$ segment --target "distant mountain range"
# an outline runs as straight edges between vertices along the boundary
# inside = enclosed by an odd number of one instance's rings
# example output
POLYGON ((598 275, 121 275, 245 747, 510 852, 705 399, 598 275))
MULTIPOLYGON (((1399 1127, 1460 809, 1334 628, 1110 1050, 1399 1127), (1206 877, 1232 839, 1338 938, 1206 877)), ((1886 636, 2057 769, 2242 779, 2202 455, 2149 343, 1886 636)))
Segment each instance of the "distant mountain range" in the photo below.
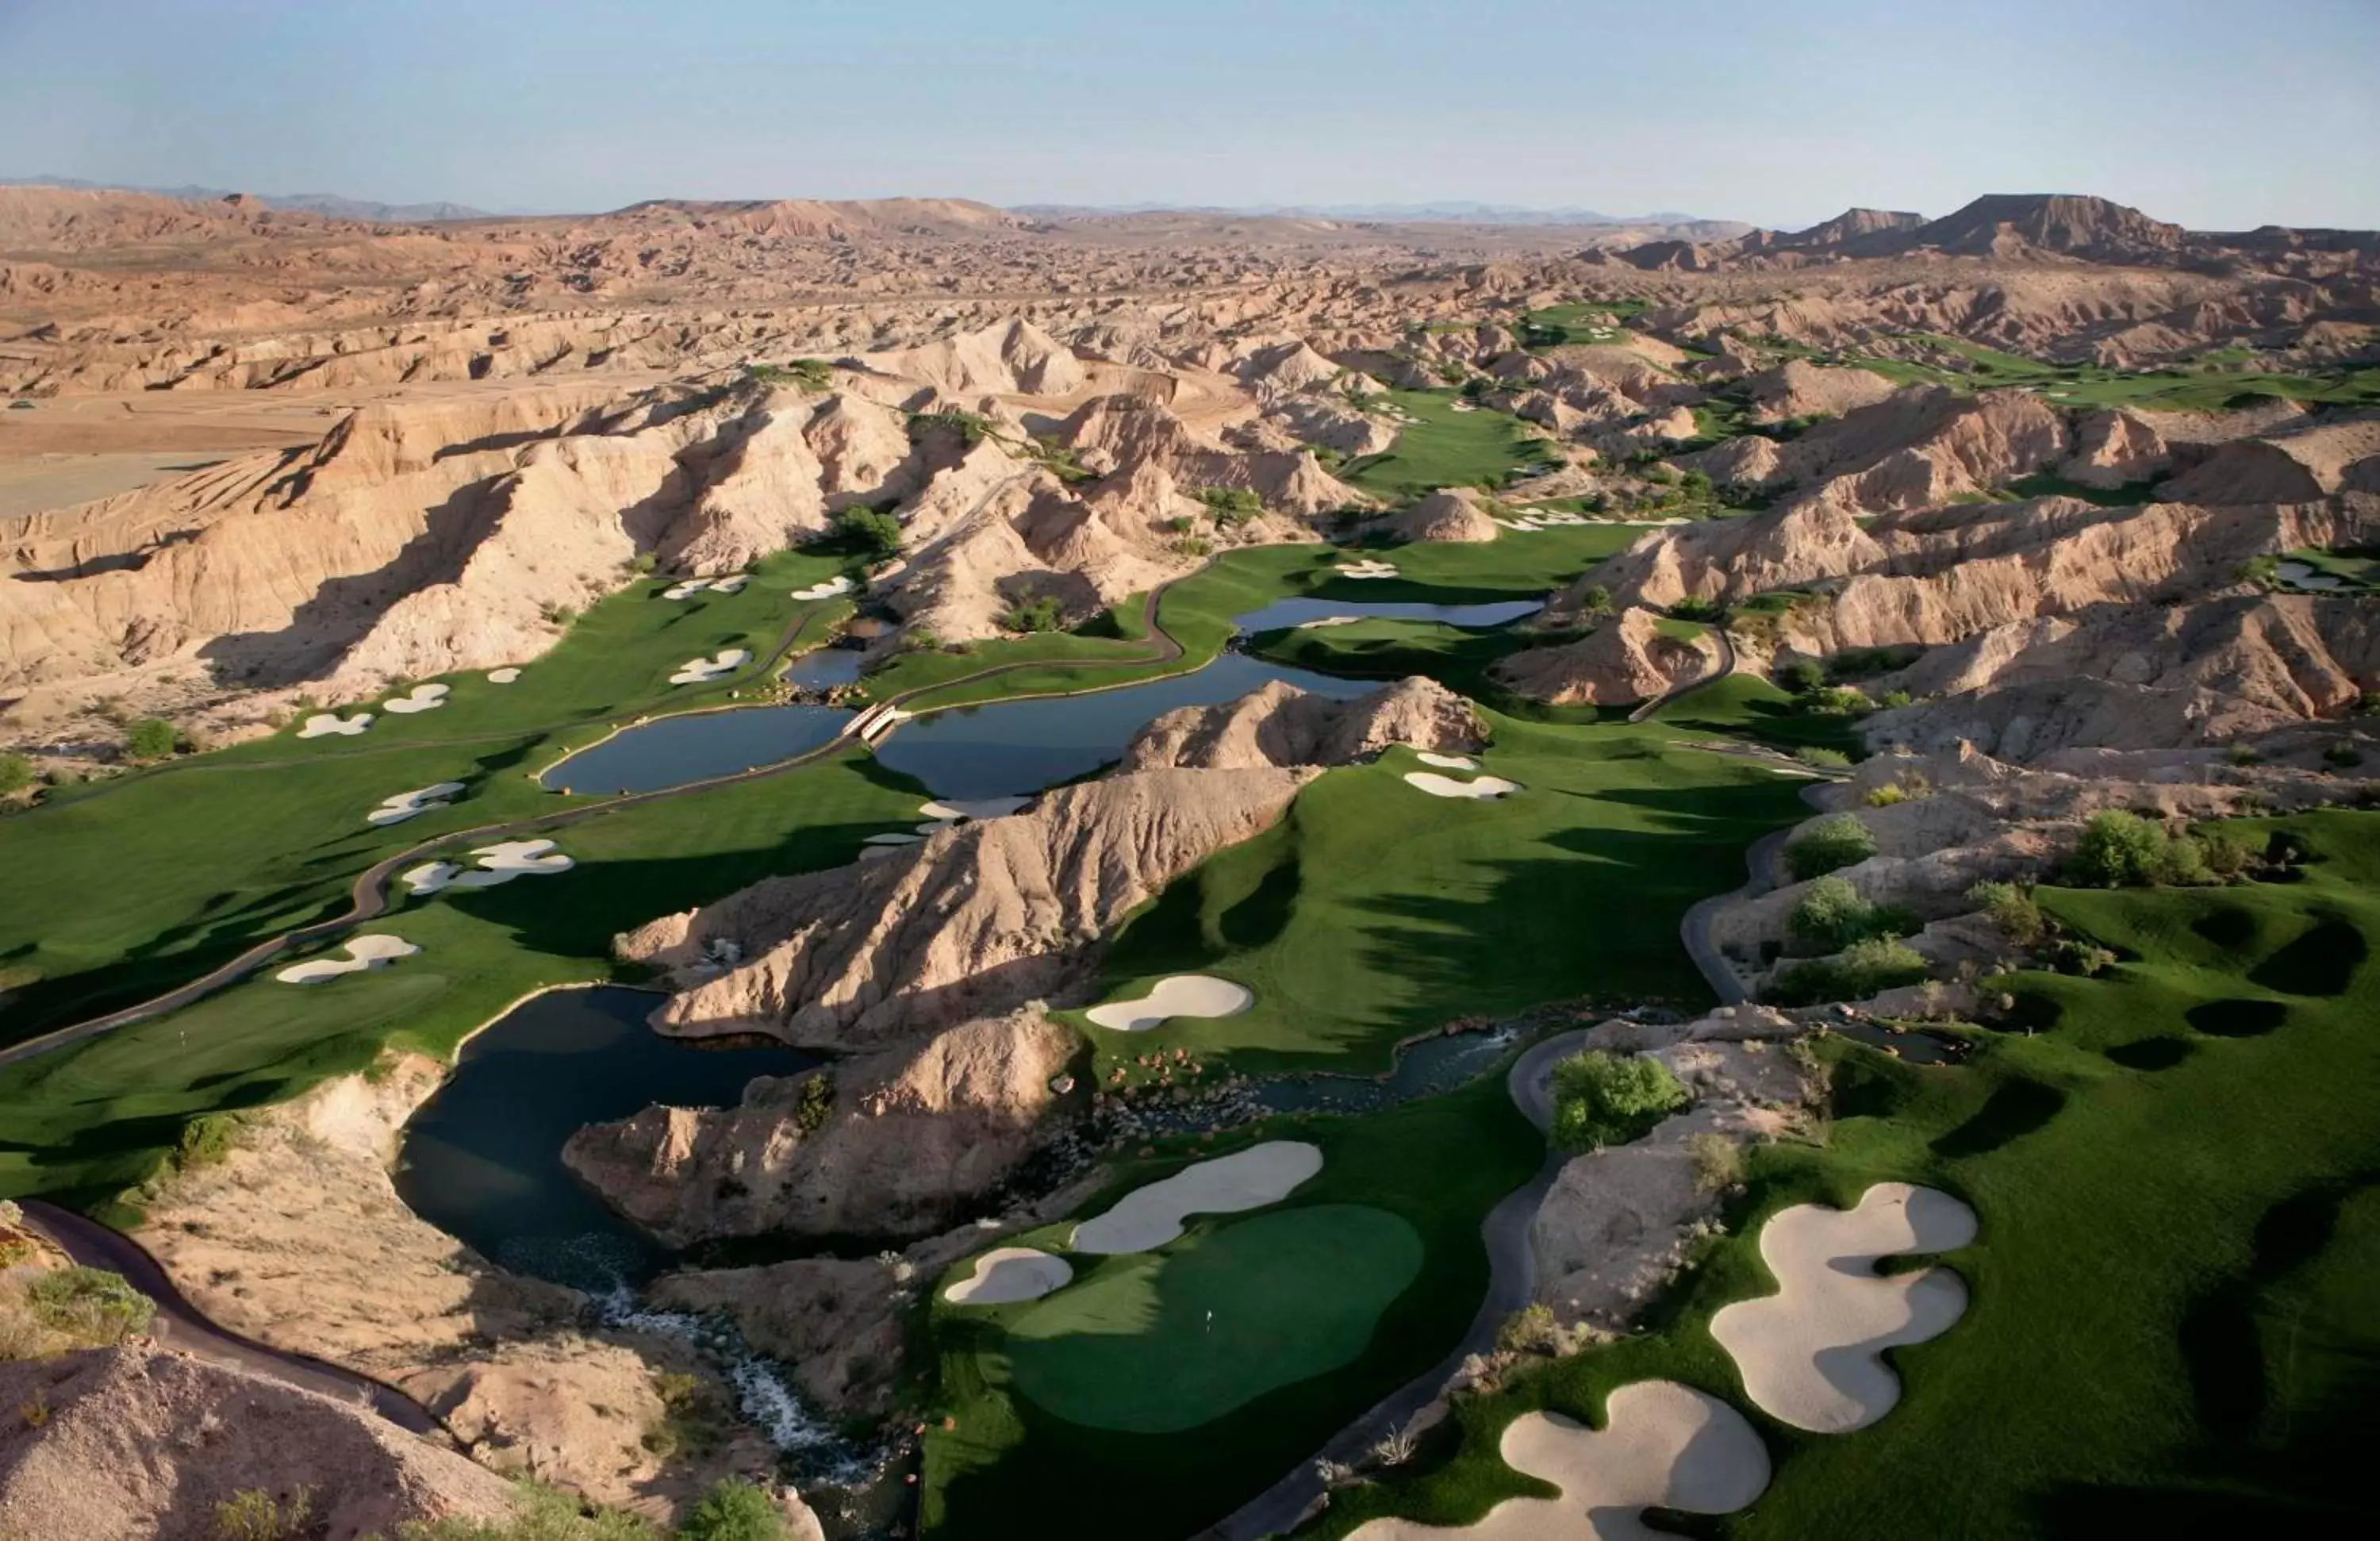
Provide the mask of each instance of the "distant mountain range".
MULTIPOLYGON (((252 195, 268 207, 363 221, 413 223, 492 217, 489 212, 452 202, 389 203, 329 193, 298 193, 279 195, 252 195)), ((215 201, 233 195, 234 190, 189 185, 176 187, 138 187, 50 176, 0 178, 0 182, 84 190, 133 191, 196 202, 215 201)))
POLYGON ((1579 207, 1541 208, 1458 200, 1420 203, 1341 204, 1276 204, 1244 206, 1205 206, 1151 202, 1119 205, 1017 205, 1012 212, 1040 217, 1129 214, 1160 212, 1326 219, 1389 223, 1451 223, 1514 225, 1670 225, 1740 224, 1707 220, 1691 213, 1660 212, 1633 216, 1614 215, 1579 207))

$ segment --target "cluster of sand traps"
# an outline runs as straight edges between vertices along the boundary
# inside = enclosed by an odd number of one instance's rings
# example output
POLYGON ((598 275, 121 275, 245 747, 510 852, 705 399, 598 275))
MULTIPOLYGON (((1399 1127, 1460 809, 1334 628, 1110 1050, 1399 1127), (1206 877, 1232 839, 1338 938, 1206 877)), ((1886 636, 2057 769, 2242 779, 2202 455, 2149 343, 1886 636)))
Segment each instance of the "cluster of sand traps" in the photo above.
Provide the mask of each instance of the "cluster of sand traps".
POLYGON ((1165 1244, 1183 1235, 1184 1220, 1191 1215, 1240 1212, 1276 1203, 1319 1171, 1324 1159, 1318 1147, 1304 1142, 1274 1141, 1187 1168, 1175 1175, 1132 1192, 1106 1213, 1076 1226, 1070 1244, 1072 1250, 1085 1254, 1113 1255, 1145 1252, 1165 1244))
POLYGON ((1941 1252, 1966 1245, 1976 1234, 1976 1216, 1964 1203, 1937 1190, 1891 1182, 1871 1186, 1850 1212, 1812 1205, 1791 1207, 1772 1217, 1760 1234, 1760 1255, 1781 1284, 1779 1294, 1725 1306, 1711 1318, 1710 1333, 1736 1361, 1752 1402, 1784 1423, 1814 1432, 1842 1433, 1876 1423, 1897 1402, 1900 1384, 1880 1356, 1887 1348, 1928 1341, 1949 1329, 1964 1311, 1968 1294, 1959 1276, 1945 1268, 1879 1277, 1876 1260, 1896 1254, 1941 1252))
POLYGON ((504 842, 471 852, 480 864, 478 869, 468 869, 452 862, 435 861, 409 869, 399 878, 417 895, 433 894, 447 888, 491 888, 525 875, 552 875, 569 870, 576 865, 572 857, 555 851, 552 840, 504 842))
POLYGON ((315 984, 348 974, 377 968, 395 959, 418 954, 422 949, 391 934, 373 934, 353 938, 343 946, 347 957, 328 956, 294 965, 276 973, 277 981, 294 984, 315 984))
POLYGON ((1362 618, 1357 616, 1334 614, 1320 617, 1302 623, 1294 629, 1317 629, 1354 624, 1362 618))
POLYGON ((1399 576, 1398 569, 1390 563, 1375 559, 1363 559, 1355 562, 1344 564, 1336 569, 1336 576, 1352 578, 1367 579, 1392 578, 1399 576))
POLYGON ((1432 795, 1451 798, 1495 799, 1523 790, 1522 785, 1498 777, 1482 775, 1468 781, 1460 781, 1430 771, 1406 772, 1402 778, 1405 782, 1432 795))
POLYGON ((745 665, 752 656, 747 649, 727 649, 720 650, 711 660, 698 659, 689 661, 669 678, 673 686, 703 683, 728 676, 745 665))
POLYGON ((948 1287, 942 1298, 953 1304, 985 1305, 1014 1303, 1039 1298, 1065 1286, 1072 1279, 1071 1267, 1062 1259, 1032 1248, 1002 1247, 980 1256, 970 1277, 948 1287))
POLYGON ((1563 511, 1545 510, 1526 510, 1511 518, 1496 517, 1493 522, 1506 528, 1525 532, 1537 531, 1556 527, 1581 526, 1594 522, 1581 515, 1563 511))
POLYGON ((383 710, 393 713, 407 715, 427 711, 442 706, 451 688, 443 684, 426 684, 415 686, 407 697, 392 699, 382 703, 383 710))
POLYGON ((498 685, 508 685, 517 680, 522 673, 521 668, 515 666, 507 666, 490 671, 485 676, 488 682, 498 685))
POLYGON ((1558 1486, 1562 1498, 1505 1499, 1472 1526, 1445 1529, 1397 1519, 1371 1521, 1352 1533, 1351 1541, 1415 1541, 1456 1535, 1482 1541, 1640 1541, 1669 1535, 1645 1525, 1640 1512, 1648 1505, 1709 1515, 1742 1509, 1766 1490, 1772 1471, 1762 1439, 1740 1413, 1718 1400, 1675 1382, 1652 1379, 1619 1387, 1607 1399, 1607 1426, 1599 1431, 1557 1414, 1529 1412, 1509 1424, 1500 1442, 1500 1456, 1512 1469, 1558 1486))
POLYGON ((1417 751, 1415 758, 1425 764, 1447 770, 1476 770, 1479 767, 1476 759, 1467 756, 1449 755, 1427 751, 1417 751))
POLYGON ((1170 1018, 1181 1016, 1209 1018, 1236 1014, 1253 1005, 1254 996, 1245 987, 1229 980, 1205 975, 1181 975, 1165 977, 1143 997, 1110 1002, 1090 1009, 1086 1014, 1094 1024, 1121 1032, 1140 1032, 1153 1029, 1170 1018))
POLYGON ((342 717, 335 713, 319 713, 308 717, 295 736, 300 739, 310 739, 334 735, 353 736, 364 733, 374 719, 370 712, 358 712, 350 717, 342 717))
POLYGON ((855 586, 848 576, 839 576, 832 579, 791 591, 791 597, 800 601, 809 601, 828 599, 852 591, 855 586))
POLYGON ((448 782, 391 796, 367 815, 368 823, 374 826, 386 826, 405 821, 431 808, 447 806, 448 799, 466 789, 464 783, 448 782))
POLYGON ((729 577, 717 579, 697 578, 683 580, 663 590, 662 597, 669 600, 683 601, 706 591, 731 594, 740 591, 747 580, 744 575, 736 575, 729 577))

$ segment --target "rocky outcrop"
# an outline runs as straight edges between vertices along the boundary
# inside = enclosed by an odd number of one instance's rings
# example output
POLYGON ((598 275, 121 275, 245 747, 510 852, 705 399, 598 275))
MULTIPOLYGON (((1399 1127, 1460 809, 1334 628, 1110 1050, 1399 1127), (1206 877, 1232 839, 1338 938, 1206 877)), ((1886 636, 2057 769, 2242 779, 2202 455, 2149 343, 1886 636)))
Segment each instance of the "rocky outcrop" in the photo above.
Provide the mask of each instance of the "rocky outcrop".
POLYGON ((1880 403, 1900 388, 1888 378, 1864 369, 1823 367, 1802 359, 1790 359, 1775 369, 1749 375, 1742 387, 1752 405, 1752 419, 1764 423, 1831 417, 1880 403))
POLYGON ((483 1463, 563 1484, 597 1499, 662 1515, 729 1472, 765 1470, 772 1457, 765 1440, 746 1430, 708 1451, 664 1458, 646 1449, 646 1437, 667 1414, 653 1384, 658 1374, 692 1374, 724 1403, 732 1395, 688 1346, 669 1337, 583 1328, 584 1299, 574 1291, 508 1274, 417 1217, 395 1194, 387 1171, 398 1129, 443 1079, 443 1066, 418 1057, 394 1062, 376 1077, 339 1077, 259 1117, 244 1128, 240 1145, 222 1162, 184 1171, 150 1197, 140 1239, 200 1310, 223 1326, 277 1347, 322 1357, 392 1383, 438 1414, 483 1463))
POLYGON ((1374 757, 1392 744, 1452 753, 1469 752, 1483 741, 1477 713, 1468 701, 1430 679, 1416 675, 1350 701, 1333 701, 1277 680, 1229 704, 1179 709, 1153 720, 1127 746, 1122 768, 1126 772, 1170 767, 1218 770, 1344 764, 1374 757))
POLYGON ((216 1510, 245 1491, 261 1492, 284 1502, 301 1490, 310 1495, 304 1535, 336 1541, 394 1534, 399 1527, 444 1520, 496 1521, 513 1512, 508 1481, 353 1405, 220 1365, 138 1343, 0 1365, 0 1404, 12 1412, 0 1425, 0 1533, 53 1541, 212 1541, 223 1535, 216 1510))
POLYGON ((1065 346, 1027 321, 1015 321, 954 335, 913 348, 863 357, 860 362, 874 371, 901 381, 921 382, 949 396, 1003 394, 1066 395, 1081 389, 1087 381, 1082 368, 1065 346))
POLYGON ((1035 1012, 964 1023, 921 1042, 860 1056, 830 1072, 833 1105, 822 1119, 804 1117, 805 1077, 763 1078, 750 1085, 740 1106, 721 1110, 651 1107, 627 1120, 582 1129, 565 1146, 565 1159, 607 1203, 674 1246, 710 1237, 781 1231, 797 1233, 905 1237, 941 1229, 1007 1179, 1046 1135, 1043 1118, 1057 1098, 1050 1087, 1080 1044, 1074 1032, 1035 1012))
POLYGON ((1408 508, 1379 520, 1371 528, 1398 540, 1409 542, 1482 542, 1496 540, 1500 529, 1476 493, 1465 489, 1441 489, 1424 497, 1408 508))
POLYGON ((1719 665, 1719 643, 1706 631, 1690 637, 1665 633, 1662 619, 1648 610, 1632 607, 1599 624, 1580 640, 1526 649, 1499 661, 1494 675, 1521 696, 1552 705, 1624 705, 1653 698, 1712 673, 1719 665))
POLYGON ((883 858, 832 871, 770 880, 705 908, 663 918, 614 940, 621 958, 669 969, 683 989, 652 1015, 659 1031, 686 1037, 759 1030, 807 1047, 860 1050, 1053 995, 1078 975, 1089 946, 1132 909, 1215 851, 1271 825, 1315 771, 1281 770, 1216 771, 1167 769, 1051 791, 1030 812, 961 825, 883 858), (724 940, 747 961, 715 977, 709 949, 724 940))
POLYGON ((2175 477, 2161 494, 2176 501, 2214 504, 2305 503, 2340 492, 2380 492, 2380 417, 2368 417, 2230 440, 2214 448, 2194 467, 2175 477))

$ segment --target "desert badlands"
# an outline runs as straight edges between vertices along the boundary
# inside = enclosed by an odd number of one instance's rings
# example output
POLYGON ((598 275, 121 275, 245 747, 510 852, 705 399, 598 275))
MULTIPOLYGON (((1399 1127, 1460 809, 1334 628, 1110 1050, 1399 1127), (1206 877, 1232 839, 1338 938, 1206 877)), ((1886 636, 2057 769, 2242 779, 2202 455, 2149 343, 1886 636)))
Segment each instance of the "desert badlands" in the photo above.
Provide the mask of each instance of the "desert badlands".
POLYGON ((1798 232, 1667 219, 1592 225, 1001 209, 960 200, 647 202, 602 214, 404 220, 91 188, 3 186, 0 226, 0 1535, 54 1537, 1196 1537, 1974 1536, 2347 1532, 2380 1356, 2380 235, 2314 227, 2192 232, 2098 197, 1992 195, 1937 217, 1859 209, 1798 232))

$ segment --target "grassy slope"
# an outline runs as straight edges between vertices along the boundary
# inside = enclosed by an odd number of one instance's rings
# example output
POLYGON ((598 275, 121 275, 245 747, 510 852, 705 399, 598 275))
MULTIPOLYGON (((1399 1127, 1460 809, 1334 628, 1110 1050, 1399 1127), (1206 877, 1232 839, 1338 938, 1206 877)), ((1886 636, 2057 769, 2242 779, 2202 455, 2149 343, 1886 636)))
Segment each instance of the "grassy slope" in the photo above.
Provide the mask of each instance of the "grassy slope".
POLYGON ((1523 784, 1524 794, 1488 802, 1433 797, 1401 780, 1418 765, 1405 750, 1328 774, 1300 795, 1287 821, 1267 836, 1218 855, 1126 923, 1107 957, 1106 994, 1133 997, 1162 975, 1196 969, 1238 979, 1257 998, 1248 1012, 1220 1019, 1178 1018, 1150 1032, 1123 1036, 1091 1028, 1101 1081, 1148 1050, 1183 1049, 1243 1073, 1282 1068, 1385 1069, 1392 1044, 1464 1014, 1497 1014, 1570 996, 1704 1001, 1705 986, 1676 942, 1677 926, 1690 903, 1739 883, 1744 845, 1802 812, 1795 783, 1740 760, 1673 747, 1666 734, 1649 727, 1572 728, 1498 718, 1484 770, 1523 784))
POLYGON ((1402 426, 1395 444, 1387 452, 1348 463, 1340 479, 1360 490, 1397 503, 1408 503, 1436 489, 1451 487, 1500 487, 1517 472, 1528 475, 1551 460, 1547 449, 1516 418, 1486 408, 1456 412, 1452 404, 1461 398, 1453 391, 1397 391, 1387 392, 1388 398, 1415 420, 1402 426))
POLYGON ((722 702, 759 676, 759 665, 798 621, 817 636, 847 601, 795 605, 788 591, 835 572, 832 560, 792 554, 771 559, 740 595, 662 601, 657 580, 639 580, 579 620, 562 642, 509 686, 491 685, 478 673, 447 677, 454 690, 444 707, 408 716, 380 712, 362 736, 298 741, 294 731, 59 795, 43 806, 0 819, 0 869, 39 878, 0 886, 0 969, 38 975, 0 1009, 0 1042, 125 1005, 194 977, 253 942, 343 908, 351 880, 375 861, 442 832, 562 809, 574 801, 538 789, 531 776, 569 746, 599 737, 604 722, 637 712, 722 702), (442 781, 463 781, 470 789, 451 807, 382 830, 366 826, 363 815, 389 795, 442 781), (754 653, 755 669, 718 686, 672 687, 666 678, 682 662, 737 646, 754 653))
MULTIPOLYGON (((1010 1394, 1005 1329, 1037 1307, 953 1308, 935 1295, 931 1317, 941 1365, 941 1407, 956 1423, 950 1433, 930 1423, 926 1441, 922 1534, 942 1537, 1075 1541, 1148 1534, 1151 1518, 1162 1516, 1165 1535, 1185 1535, 1236 1507, 1316 1450, 1350 1415, 1427 1367, 1469 1324, 1488 1276, 1477 1230, 1484 1212, 1536 1169, 1542 1147, 1493 1075, 1454 1093, 1371 1118, 1280 1120, 1214 1146, 1173 1147, 1154 1159, 1127 1164, 1090 1214, 1129 1190, 1178 1170, 1185 1155, 1209 1156, 1257 1138, 1306 1138, 1325 1149, 1325 1168, 1274 1215, 1317 1205, 1368 1205, 1400 1217, 1419 1235, 1425 1251, 1419 1276, 1388 1308, 1363 1355, 1339 1369, 1268 1393, 1190 1432, 1172 1435, 1125 1434, 1064 1422, 1010 1394)), ((1160 1256, 1183 1256, 1233 1220, 1195 1218, 1186 1235, 1160 1256)), ((1062 1251, 1068 1225, 1019 1239, 1062 1251)), ((1130 1258, 1078 1264, 1078 1268, 1132 1269, 1130 1258)), ((1327 1291, 1333 1283, 1326 1271, 1302 1287, 1327 1291)))
POLYGON ((2194 892, 2042 892, 2049 909, 2133 958, 2099 979, 2028 978, 2063 1010, 2057 1025, 2034 1037, 1988 1036, 1967 1068, 1925 1071, 1835 1041, 1836 1117, 1828 1146, 1779 1145, 1757 1154, 1730 1228, 1640 1337, 1558 1364, 1461 1408, 1459 1452, 1447 1444, 1399 1486, 1345 1495, 1313 1534, 1333 1537, 1387 1509, 1441 1523, 1463 1522, 1528 1486, 1489 1455, 1503 1424, 1532 1406, 1597 1418, 1609 1388, 1658 1374, 1705 1386, 1751 1412, 1779 1462, 1774 1485, 1752 1510, 1707 1528, 1741 1537, 2096 1535, 2250 1515, 2249 1534, 2301 1530, 2315 1505, 2348 1499, 2352 1469, 2328 1462, 2368 1421, 2380 1347, 2371 1262, 2379 1247, 2380 969, 2355 957, 2380 937, 2380 814, 2332 812, 2289 819, 2326 858, 2301 883, 2194 892), (1810 1437, 1754 1414, 1705 1324, 1719 1304, 1774 1289, 1754 1249, 1759 1220, 1788 1204, 1815 1197, 1843 1204, 1880 1179, 1926 1181, 1964 1196, 1982 1216, 1981 1239, 1951 1259, 1973 1289, 1970 1313, 1942 1339, 1895 1353, 1905 1399, 1882 1424, 1846 1438, 1810 1437), (2195 1032, 2184 1013, 2207 1001, 2240 996, 2286 1001, 2289 1020, 2262 1037, 2195 1032), (2155 1071, 2124 1068, 2125 1047, 2154 1037, 2184 1043, 2180 1063, 2155 1071))
POLYGON ((865 835, 913 823, 920 795, 856 752, 779 776, 597 817, 562 832, 559 845, 581 864, 570 873, 410 901, 366 930, 394 932, 425 949, 421 956, 314 987, 285 986, 265 973, 184 1010, 0 1071, 0 1195, 42 1195, 94 1204, 147 1175, 191 1116, 285 1099, 320 1079, 362 1068, 384 1043, 442 1055, 521 995, 552 983, 609 977, 608 943, 614 933, 775 873, 822 868, 852 860, 865 835))

